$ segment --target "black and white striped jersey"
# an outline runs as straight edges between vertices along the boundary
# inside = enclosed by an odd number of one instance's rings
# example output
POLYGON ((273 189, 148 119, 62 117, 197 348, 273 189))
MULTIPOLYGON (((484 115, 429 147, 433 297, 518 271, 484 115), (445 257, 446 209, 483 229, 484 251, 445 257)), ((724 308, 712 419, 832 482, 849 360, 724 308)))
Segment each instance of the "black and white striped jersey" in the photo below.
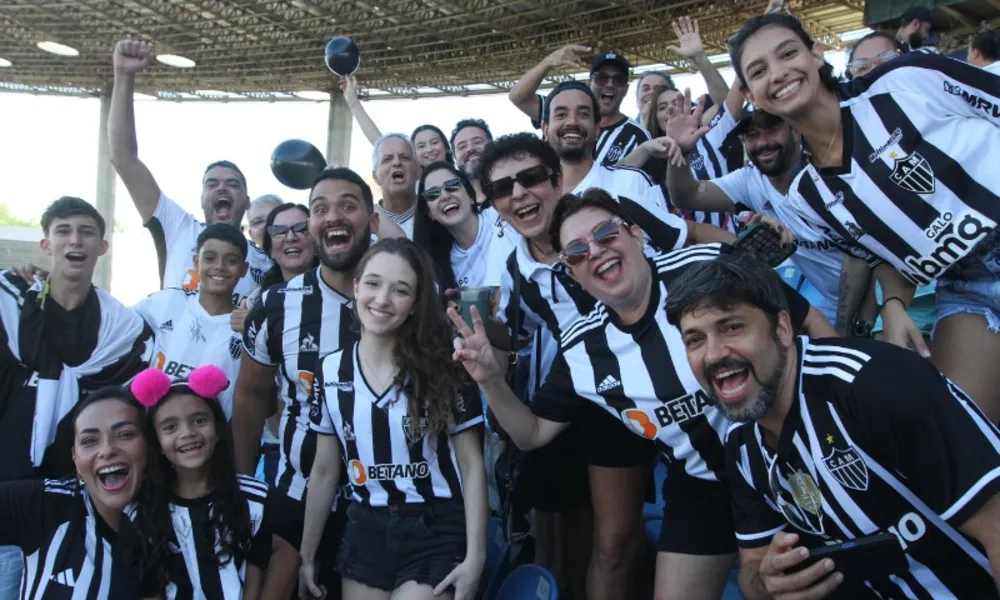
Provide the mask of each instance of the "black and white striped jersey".
POLYGON ((0 483, 0 545, 18 546, 24 554, 24 571, 22 577, 20 598, 24 600, 103 600, 109 598, 130 599, 128 583, 123 570, 112 560, 117 535, 94 510, 88 495, 75 480, 35 480, 0 483))
MULTIPOLYGON (((220 567, 217 554, 220 550, 217 539, 207 540, 205 536, 217 497, 215 493, 195 499, 172 498, 169 509, 173 528, 173 536, 169 543, 171 554, 167 559, 167 570, 170 575, 164 600, 241 600, 248 564, 263 570, 268 568, 272 547, 272 531, 266 509, 269 490, 268 485, 247 476, 238 475, 240 501, 246 501, 250 519, 252 540, 249 553, 243 561, 228 560, 220 567)), ((134 523, 139 516, 140 507, 131 504, 126 510, 120 526, 120 547, 129 553, 129 571, 139 598, 160 594, 149 583, 137 581, 141 572, 137 548, 140 538, 134 523)))
POLYGON ((894 533, 908 557, 909 574, 868 582, 849 597, 856 598, 997 598, 989 558, 978 543, 957 529, 1000 491, 1000 435, 971 399, 916 353, 887 344, 859 338, 811 339, 796 339, 800 377, 796 378, 795 400, 773 449, 757 424, 734 425, 726 443, 727 471, 734 498, 734 514, 738 543, 745 548, 767 545, 774 533, 789 527, 803 536, 803 544, 813 547, 882 532, 894 533))
MULTIPOLYGON (((931 283, 970 253, 995 229, 1000 218, 1000 177, 996 177, 1000 150, 1000 78, 968 64, 935 54, 912 52, 877 67, 871 74, 840 85, 839 91, 844 141, 843 168, 817 168, 810 163, 792 184, 789 200, 806 221, 848 252, 874 263, 884 259, 917 286, 931 283)), ((951 272, 948 277, 962 279, 961 272, 951 272)))
MULTIPOLYGON (((633 325, 623 325, 615 313, 599 302, 591 313, 579 319, 562 333, 558 353, 547 379, 536 394, 532 409, 539 417, 558 422, 570 422, 588 401, 621 419, 634 434, 656 441, 668 460, 679 464, 693 477, 709 480, 720 479, 724 466, 723 440, 730 423, 719 410, 710 405, 710 398, 702 389, 689 365, 681 333, 666 321, 666 304, 670 284, 690 266, 735 250, 730 246, 709 243, 651 257, 649 266, 655 277, 647 312, 633 325)), ((808 303, 791 288, 787 288, 794 324, 799 327, 808 311, 808 303)))
MULTIPOLYGON (((558 349, 558 340, 562 332, 572 323, 593 310, 596 300, 570 277, 561 263, 547 264, 538 261, 532 256, 528 240, 518 237, 514 251, 507 257, 506 266, 501 278, 501 296, 498 315, 500 321, 512 327, 516 311, 512 301, 515 278, 519 278, 520 298, 520 319, 514 328, 517 338, 524 341, 533 340, 532 361, 528 385, 529 394, 533 394, 545 379, 558 349)), ((650 255, 683 247, 687 236, 687 226, 683 220, 664 211, 650 210, 627 198, 617 197, 628 213, 643 230, 647 241, 646 252, 650 255)), ((633 183, 637 178, 650 181, 644 173, 631 169, 610 168, 596 165, 593 171, 622 174, 633 183)))
POLYGON ((352 344, 324 358, 316 378, 316 396, 322 406, 320 423, 312 425, 317 432, 338 437, 355 501, 371 506, 388 506, 431 502, 440 499, 460 499, 462 495, 461 471, 451 437, 483 423, 482 406, 478 392, 471 386, 468 394, 455 398, 455 422, 449 431, 432 438, 426 435, 426 418, 413 418, 408 412, 408 399, 398 385, 380 394, 373 392, 361 370, 357 344, 352 344))
MULTIPOLYGON (((738 123, 723 104, 710 124, 711 128, 698 142, 688 158, 691 170, 696 180, 706 181, 722 177, 742 167, 744 163, 744 147, 734 131, 738 123)), ((679 213, 686 218, 698 223, 707 223, 734 233, 737 229, 737 223, 733 212, 711 212, 680 209, 679 213)))
POLYGON ((638 146, 650 139, 650 135, 644 127, 624 116, 620 121, 609 126, 600 128, 594 158, 596 163, 611 166, 615 165, 627 156, 638 146))
POLYGON ((314 376, 320 358, 356 340, 359 336, 352 327, 353 319, 350 300, 332 289, 321 277, 320 266, 286 282, 269 288, 248 315, 243 341, 245 350, 258 363, 279 368, 276 377, 279 397, 285 404, 279 427, 281 455, 274 487, 294 499, 303 501, 309 474, 315 456, 316 434, 309 426, 320 419, 320 405, 310 402, 314 376))

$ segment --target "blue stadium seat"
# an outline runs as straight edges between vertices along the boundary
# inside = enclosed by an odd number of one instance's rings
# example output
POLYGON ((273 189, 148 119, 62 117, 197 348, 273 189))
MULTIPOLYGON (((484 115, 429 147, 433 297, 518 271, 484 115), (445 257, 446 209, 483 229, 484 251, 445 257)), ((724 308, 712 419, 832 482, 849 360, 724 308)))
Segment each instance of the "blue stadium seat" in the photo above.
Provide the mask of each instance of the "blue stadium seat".
POLYGON ((488 520, 486 558, 483 577, 488 583, 483 600, 494 600, 505 578, 510 571, 510 555, 511 551, 509 542, 505 538, 502 518, 491 516, 488 520))
POLYGON ((721 600, 744 600, 744 597, 739 587, 738 579, 739 567, 737 566, 731 573, 723 592, 721 600))
POLYGON ((537 565, 530 564, 520 566, 511 572, 504 582, 495 600, 558 600, 559 592, 557 583, 553 575, 546 569, 537 565))
POLYGON ((667 476, 666 465, 661 460, 657 460, 654 469, 653 475, 655 490, 655 501, 644 503, 643 514, 643 518, 645 522, 652 519, 662 519, 664 510, 663 495, 663 486, 667 476))

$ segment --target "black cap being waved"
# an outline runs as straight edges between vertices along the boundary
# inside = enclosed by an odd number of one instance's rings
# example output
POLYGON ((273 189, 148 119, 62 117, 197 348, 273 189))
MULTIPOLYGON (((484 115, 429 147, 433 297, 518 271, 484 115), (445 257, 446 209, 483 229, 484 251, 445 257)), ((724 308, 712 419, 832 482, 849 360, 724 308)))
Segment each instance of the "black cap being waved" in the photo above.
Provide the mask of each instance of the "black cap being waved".
POLYGON ((630 74, 631 65, 623 55, 613 51, 600 54, 595 57, 592 62, 590 71, 591 75, 598 71, 601 66, 608 63, 611 63, 623 69, 626 75, 630 74))

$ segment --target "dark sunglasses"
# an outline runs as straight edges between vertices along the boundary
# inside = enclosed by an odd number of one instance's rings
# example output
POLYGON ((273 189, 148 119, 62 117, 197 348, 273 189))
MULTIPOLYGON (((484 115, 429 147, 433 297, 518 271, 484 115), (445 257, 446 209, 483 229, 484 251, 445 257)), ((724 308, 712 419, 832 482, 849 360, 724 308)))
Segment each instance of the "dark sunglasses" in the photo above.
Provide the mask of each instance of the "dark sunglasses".
POLYGON ((565 246, 559 257, 564 264, 571 267, 579 265, 589 257, 591 240, 601 247, 608 247, 620 234, 620 226, 624 224, 620 218, 614 217, 609 220, 598 224, 592 231, 590 237, 572 241, 565 246))
POLYGON ((441 186, 437 186, 426 189, 423 193, 423 197, 428 201, 436 201, 445 192, 453 193, 459 190, 462 186, 459 179, 455 178, 444 182, 441 186))
POLYGON ((522 170, 518 172, 512 177, 508 176, 485 184, 483 186, 483 192, 487 198, 491 201, 512 196, 515 182, 519 183, 524 188, 530 188, 541 184, 551 178, 552 172, 546 165, 537 165, 522 170))
POLYGON ((301 221, 290 226, 282 225, 271 225, 268 229, 268 233, 272 238, 285 237, 291 232, 302 235, 307 231, 308 221, 301 221))
POLYGON ((619 87, 624 87, 628 82, 627 76, 620 74, 609 75, 601 74, 594 74, 593 79, 594 83, 599 86, 605 86, 609 81, 619 87))

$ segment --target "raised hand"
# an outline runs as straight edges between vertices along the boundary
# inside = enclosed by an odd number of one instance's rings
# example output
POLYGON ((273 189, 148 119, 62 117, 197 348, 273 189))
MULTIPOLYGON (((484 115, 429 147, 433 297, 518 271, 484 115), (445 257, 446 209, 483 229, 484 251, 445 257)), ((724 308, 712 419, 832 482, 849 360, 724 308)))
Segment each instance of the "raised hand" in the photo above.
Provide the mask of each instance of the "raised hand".
POLYGON ((484 324, 477 308, 473 305, 470 310, 473 326, 471 331, 462 318, 454 308, 448 308, 447 313, 460 336, 454 339, 454 360, 461 362, 474 381, 481 385, 495 378, 502 378, 504 373, 494 354, 493 349, 487 337, 484 324))
POLYGON ((704 98, 700 99, 693 112, 689 112, 686 107, 690 106, 691 102, 690 89, 686 88, 683 95, 682 109, 679 113, 671 117, 666 124, 665 135, 673 139, 680 147, 683 152, 687 153, 693 150, 698 140, 712 129, 708 126, 702 125, 702 118, 704 111, 704 98))
POLYGON ((682 57, 689 59, 705 53, 703 44, 700 34, 698 20, 685 16, 671 23, 672 28, 678 39, 679 46, 668 46, 668 50, 672 51, 682 57))
POLYGON ((543 61, 551 68, 565 68, 576 69, 583 68, 584 64, 582 56, 590 52, 591 47, 575 44, 569 44, 553 52, 546 57, 543 61))
POLYGON ((345 99, 348 103, 358 102, 359 98, 357 92, 357 82, 354 75, 340 77, 339 86, 344 95, 345 99))
POLYGON ((129 75, 133 75, 142 71, 149 66, 153 58, 152 47, 148 44, 144 42, 132 40, 122 40, 116 43, 113 55, 113 63, 114 71, 118 74, 129 75))

